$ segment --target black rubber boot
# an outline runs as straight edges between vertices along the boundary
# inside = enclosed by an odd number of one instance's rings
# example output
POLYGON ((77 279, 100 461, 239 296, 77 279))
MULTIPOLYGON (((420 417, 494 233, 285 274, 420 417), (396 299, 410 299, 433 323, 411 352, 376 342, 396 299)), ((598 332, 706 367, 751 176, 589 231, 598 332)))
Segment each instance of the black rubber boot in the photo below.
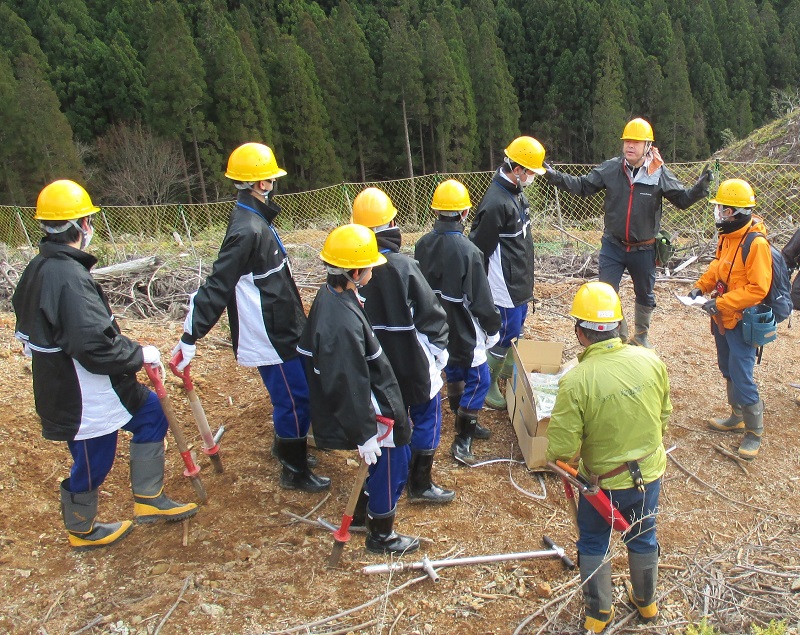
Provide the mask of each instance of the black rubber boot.
POLYGON ((330 478, 315 475, 310 469, 307 462, 307 441, 305 437, 297 438, 291 438, 275 437, 275 453, 283 467, 280 479, 280 486, 285 489, 298 490, 313 493, 325 490, 330 487, 330 478))
POLYGON ((431 475, 434 457, 435 449, 429 450, 412 450, 407 490, 409 503, 424 503, 443 504, 451 502, 455 495, 454 491, 441 488, 432 481, 431 475))
MULTIPOLYGON (((319 461, 314 455, 309 452, 308 451, 306 459, 308 467, 313 469, 318 466, 319 461)), ((276 453, 277 434, 274 434, 273 441, 270 452, 274 458, 278 459, 277 452, 276 453)), ((310 434, 307 438, 307 444, 311 446, 310 442, 310 434)))
POLYGON ((629 599, 638 610, 642 621, 647 622, 653 622, 657 618, 658 608, 655 599, 656 587, 658 575, 658 562, 659 554, 657 550, 645 554, 628 552, 628 557, 630 577, 630 583, 625 585, 629 599))
POLYGON ((473 465, 477 460, 471 450, 472 441, 476 428, 478 411, 470 410, 459 410, 456 416, 455 426, 456 435, 450 450, 452 456, 458 461, 467 465, 473 465))
POLYGON ((745 433, 738 449, 738 453, 740 457, 746 460, 754 460, 758 454, 760 448, 763 431, 763 418, 764 408, 763 399, 753 404, 742 406, 742 413, 745 426, 745 433))
POLYGON ((654 307, 645 306, 635 303, 635 310, 634 333, 630 340, 630 344, 641 346, 647 348, 652 348, 648 338, 652 315, 654 307))
MULTIPOLYGON (((450 408, 453 413, 457 415, 460 405, 460 401, 465 389, 465 382, 452 382, 447 384, 448 399, 450 408)), ((491 432, 488 428, 484 427, 477 423, 473 437, 474 439, 483 440, 489 440, 491 432)))
POLYGON ((70 480, 66 479, 61 482, 60 493, 62 514, 70 545, 77 551, 86 551, 108 546, 124 538, 133 529, 133 524, 130 520, 114 523, 95 523, 98 507, 99 489, 83 492, 73 493, 69 491, 70 480))
POLYGON ((583 592, 585 607, 585 618, 584 629, 589 633, 601 633, 611 621, 614 615, 614 610, 612 604, 612 592, 613 592, 610 562, 606 561, 603 555, 591 555, 579 554, 580 575, 583 586, 583 592))
POLYGON ((729 378, 726 382, 726 390, 728 403, 731 407, 731 415, 726 418, 710 418, 707 422, 710 428, 718 431, 729 432, 739 432, 744 430, 745 426, 741 406, 735 401, 732 381, 729 378))
POLYGON ((419 540, 411 537, 396 533, 393 529, 396 509, 387 514, 378 516, 367 513, 367 537, 365 543, 366 550, 372 553, 401 555, 415 551, 419 548, 419 540))
POLYGON ((172 500, 163 493, 164 467, 165 463, 163 442, 152 442, 148 443, 130 443, 130 475, 131 485, 134 496, 134 515, 136 523, 153 523, 161 520, 176 521, 191 517, 197 513, 199 507, 194 503, 179 503, 172 500))

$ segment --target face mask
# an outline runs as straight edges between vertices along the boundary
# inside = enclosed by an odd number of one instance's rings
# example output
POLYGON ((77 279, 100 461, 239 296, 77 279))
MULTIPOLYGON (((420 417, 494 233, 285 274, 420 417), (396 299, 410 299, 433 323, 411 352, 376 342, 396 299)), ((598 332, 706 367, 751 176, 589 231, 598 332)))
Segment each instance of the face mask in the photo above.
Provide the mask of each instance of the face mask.
POLYGON ((527 187, 534 183, 534 175, 523 172, 520 176, 518 180, 520 187, 527 187))
POLYGON ((86 250, 89 246, 93 238, 94 232, 93 228, 89 228, 91 229, 87 232, 82 232, 82 245, 81 249, 86 250))

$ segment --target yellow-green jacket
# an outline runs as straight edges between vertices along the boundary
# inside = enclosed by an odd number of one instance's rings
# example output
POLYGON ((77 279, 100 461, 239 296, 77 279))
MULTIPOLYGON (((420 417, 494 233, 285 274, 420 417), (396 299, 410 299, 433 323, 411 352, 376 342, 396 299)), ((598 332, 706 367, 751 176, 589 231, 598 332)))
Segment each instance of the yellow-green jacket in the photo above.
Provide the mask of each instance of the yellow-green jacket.
MULTIPOLYGON (((666 367, 654 352, 644 348, 622 344, 619 337, 590 345, 579 357, 579 364, 561 379, 547 434, 549 439, 547 459, 569 460, 580 450, 580 470, 584 475, 608 473, 628 461, 638 460, 645 484, 654 481, 666 471, 666 456, 662 440, 672 408, 666 367)), ((629 471, 600 481, 602 489, 625 489, 634 487, 629 471)))

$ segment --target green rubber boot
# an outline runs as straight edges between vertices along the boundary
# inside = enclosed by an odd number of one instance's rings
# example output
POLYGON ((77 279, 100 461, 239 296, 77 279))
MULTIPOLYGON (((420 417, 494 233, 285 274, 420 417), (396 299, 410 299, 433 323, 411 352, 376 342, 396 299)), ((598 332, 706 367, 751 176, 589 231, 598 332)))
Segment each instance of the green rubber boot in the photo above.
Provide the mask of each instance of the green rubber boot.
POLYGON ((742 411, 742 407, 735 402, 732 380, 726 380, 726 389, 728 402, 731 407, 731 414, 726 418, 710 418, 707 422, 710 428, 718 431, 729 432, 743 431, 745 427, 742 411))
POLYGON ((501 375, 509 349, 505 348, 494 347, 487 352, 487 360, 490 372, 490 384, 489 391, 485 399, 485 405, 496 410, 505 410, 507 407, 507 402, 499 387, 498 380, 501 375))

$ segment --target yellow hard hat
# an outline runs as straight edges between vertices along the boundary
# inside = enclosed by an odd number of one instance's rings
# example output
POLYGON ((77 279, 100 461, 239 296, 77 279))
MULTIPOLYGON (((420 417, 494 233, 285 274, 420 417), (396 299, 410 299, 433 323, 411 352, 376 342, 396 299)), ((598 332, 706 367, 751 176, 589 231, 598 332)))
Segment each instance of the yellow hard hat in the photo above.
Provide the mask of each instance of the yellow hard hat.
POLYGON ((225 177, 234 180, 249 183, 267 180, 284 176, 288 173, 278 166, 273 152, 268 146, 258 143, 245 143, 234 150, 229 157, 225 177))
POLYGON ((623 319, 620 300, 618 294, 611 285, 596 280, 582 285, 575 295, 570 312, 571 317, 581 320, 596 323, 606 323, 617 322, 623 319))
POLYGON ((747 208, 754 207, 756 204, 754 191, 748 182, 741 179, 728 179, 721 183, 714 198, 709 201, 713 204, 719 204, 726 207, 741 208, 747 208))
POLYGON ((628 122, 624 128, 621 138, 623 140, 646 141, 654 142, 654 137, 653 130, 649 122, 641 118, 637 118, 628 122))
POLYGON ((462 211, 471 208, 472 206, 468 190, 463 184, 458 181, 453 179, 449 179, 439 184, 436 189, 433 195, 431 206, 432 210, 445 211, 462 211))
POLYGON ((381 190, 375 187, 369 187, 360 192, 356 197, 353 203, 352 222, 361 225, 371 228, 379 227, 387 224, 397 215, 397 210, 388 195, 381 190))
POLYGON ((35 219, 46 221, 63 221, 79 219, 97 212, 101 209, 93 204, 89 195, 82 186, 70 180, 58 180, 44 187, 37 198, 35 219))
POLYGON ((371 229, 359 224, 348 224, 334 229, 327 237, 319 257, 327 264, 347 270, 366 268, 380 265, 386 262, 385 256, 379 253, 375 234, 371 229))
POLYGON ((512 161, 521 165, 537 174, 543 174, 547 171, 543 166, 545 155, 545 150, 541 143, 533 137, 526 136, 522 136, 513 140, 505 150, 506 156, 512 161))

